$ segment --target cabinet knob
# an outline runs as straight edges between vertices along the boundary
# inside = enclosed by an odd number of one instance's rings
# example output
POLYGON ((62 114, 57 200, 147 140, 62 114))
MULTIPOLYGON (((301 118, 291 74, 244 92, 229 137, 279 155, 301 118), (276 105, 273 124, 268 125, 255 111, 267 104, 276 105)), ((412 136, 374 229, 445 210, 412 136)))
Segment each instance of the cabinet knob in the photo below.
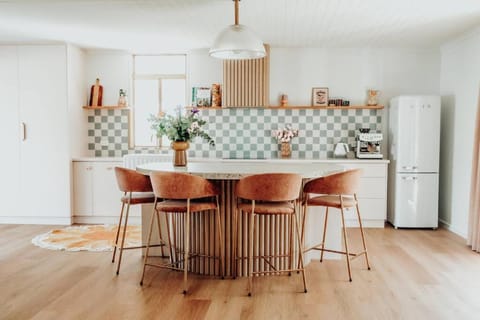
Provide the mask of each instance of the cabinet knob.
POLYGON ((112 167, 107 167, 106 170, 112 170, 114 168, 112 167))

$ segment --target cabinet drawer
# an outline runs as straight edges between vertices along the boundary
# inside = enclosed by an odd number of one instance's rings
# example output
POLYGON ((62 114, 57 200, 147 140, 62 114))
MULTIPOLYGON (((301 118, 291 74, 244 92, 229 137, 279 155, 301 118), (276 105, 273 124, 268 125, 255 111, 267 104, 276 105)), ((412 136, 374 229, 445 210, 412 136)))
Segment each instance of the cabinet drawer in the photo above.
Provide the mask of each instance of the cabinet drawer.
MULTIPOLYGON (((385 199, 359 199, 359 207, 362 220, 386 220, 386 208, 385 199)), ((345 220, 357 220, 356 214, 354 208, 346 209, 345 216, 345 220)))
POLYGON ((358 192, 358 197, 362 199, 363 198, 386 198, 386 184, 384 176, 379 178, 373 177, 361 177, 358 192))
POLYGON ((387 165, 382 163, 383 164, 370 164, 344 163, 340 163, 341 165, 347 169, 353 169, 358 168, 363 170, 363 174, 362 177, 385 177, 387 174, 387 165))

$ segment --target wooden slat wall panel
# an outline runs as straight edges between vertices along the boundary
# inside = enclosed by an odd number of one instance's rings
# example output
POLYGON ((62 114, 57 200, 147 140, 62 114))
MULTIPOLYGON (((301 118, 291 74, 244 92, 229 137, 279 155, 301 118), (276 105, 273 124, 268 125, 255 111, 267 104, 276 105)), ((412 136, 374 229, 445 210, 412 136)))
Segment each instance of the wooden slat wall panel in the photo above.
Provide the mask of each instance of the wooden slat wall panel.
POLYGON ((222 100, 225 107, 257 107, 268 106, 269 88, 269 56, 270 50, 268 45, 264 45, 267 52, 267 56, 261 59, 245 60, 225 60, 223 63, 223 77, 224 87, 222 100))

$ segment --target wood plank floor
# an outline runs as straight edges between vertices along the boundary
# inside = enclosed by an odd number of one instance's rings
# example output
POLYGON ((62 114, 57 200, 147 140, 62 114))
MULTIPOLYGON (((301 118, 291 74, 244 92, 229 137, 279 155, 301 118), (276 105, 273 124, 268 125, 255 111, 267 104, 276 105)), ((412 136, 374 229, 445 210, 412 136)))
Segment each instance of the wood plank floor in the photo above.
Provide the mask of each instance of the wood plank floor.
MULTIPOLYGON (((376 319, 480 319, 480 255, 472 252, 461 238, 445 230, 419 230, 367 229, 366 233, 372 265, 371 272, 365 269, 362 257, 353 261, 353 282, 349 284, 344 260, 312 261, 307 268, 308 294, 302 293, 301 275, 256 278, 253 298, 246 297, 246 279, 219 279, 190 275, 190 292, 185 298, 182 294, 182 273, 166 270, 148 269, 144 286, 139 286, 142 261, 139 250, 126 251, 120 275, 116 276, 110 253, 79 252, 73 253, 46 250, 33 246, 30 241, 37 234, 48 231, 50 226, 0 225, 0 319, 376 319)), ((351 242, 359 242, 358 229, 351 229, 351 242)))

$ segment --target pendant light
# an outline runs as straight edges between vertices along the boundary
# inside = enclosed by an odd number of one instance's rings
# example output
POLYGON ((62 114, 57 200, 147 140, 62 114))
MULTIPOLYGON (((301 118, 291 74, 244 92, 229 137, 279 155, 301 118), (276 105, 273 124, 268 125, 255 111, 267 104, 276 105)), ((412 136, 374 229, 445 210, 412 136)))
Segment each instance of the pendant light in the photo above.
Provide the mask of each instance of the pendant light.
POLYGON ((220 32, 217 36, 212 47, 209 52, 210 56, 221 59, 228 60, 256 59, 261 58, 266 56, 266 52, 262 42, 250 29, 243 25, 239 24, 239 13, 238 15, 239 0, 233 0, 235 3, 235 24, 229 26, 220 32))

